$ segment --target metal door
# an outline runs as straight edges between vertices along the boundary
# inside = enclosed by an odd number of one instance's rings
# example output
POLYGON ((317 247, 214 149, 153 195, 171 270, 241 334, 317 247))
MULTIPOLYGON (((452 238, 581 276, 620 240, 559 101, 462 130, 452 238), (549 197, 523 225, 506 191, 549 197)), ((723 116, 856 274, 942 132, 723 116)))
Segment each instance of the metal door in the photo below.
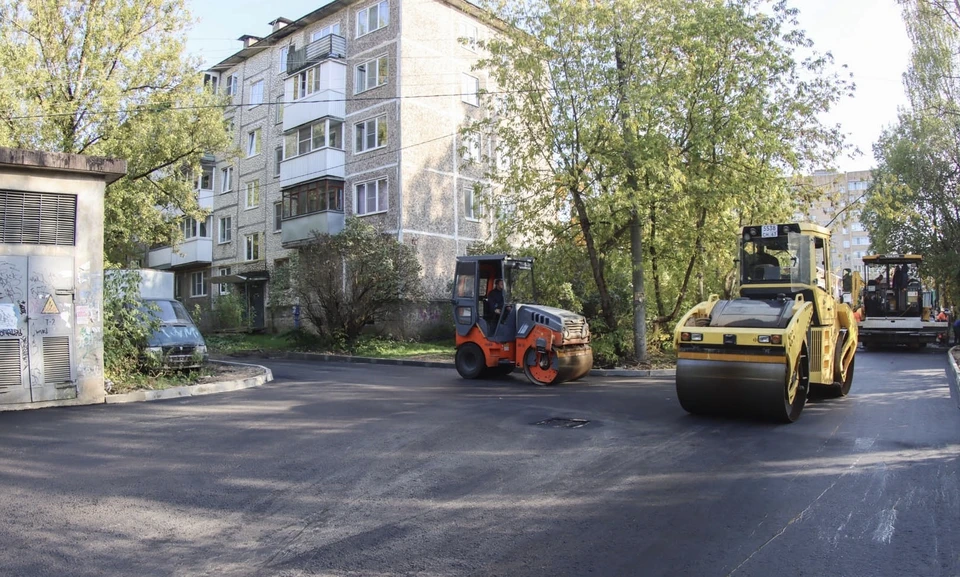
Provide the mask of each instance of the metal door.
POLYGON ((32 401, 29 373, 27 304, 28 286, 28 256, 2 256, 0 260, 0 403, 23 403, 32 401))
POLYGON ((29 260, 28 295, 28 311, 30 374, 31 388, 38 389, 33 392, 33 400, 43 400, 71 398, 76 396, 75 380, 73 362, 73 342, 75 326, 73 257, 31 256, 29 260))

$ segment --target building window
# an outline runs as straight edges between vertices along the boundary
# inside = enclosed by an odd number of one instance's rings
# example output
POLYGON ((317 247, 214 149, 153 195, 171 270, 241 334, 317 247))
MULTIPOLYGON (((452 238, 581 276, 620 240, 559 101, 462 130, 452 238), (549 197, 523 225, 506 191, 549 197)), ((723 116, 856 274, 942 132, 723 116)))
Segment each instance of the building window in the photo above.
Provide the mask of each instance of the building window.
POLYGON ((219 218, 218 227, 218 244, 224 244, 232 241, 232 217, 227 216, 219 218))
POLYGON ((182 279, 182 275, 178 273, 175 273, 174 280, 174 298, 178 300, 182 298, 182 291, 181 287, 182 279))
POLYGON ((468 162, 475 162, 480 160, 481 139, 479 134, 470 134, 465 136, 463 142, 463 159, 468 162))
POLYGON ((247 210, 259 206, 260 201, 259 178, 246 182, 245 207, 247 210))
POLYGON ((383 1, 362 10, 357 13, 357 25, 356 36, 360 37, 389 25, 389 4, 387 0, 383 1))
POLYGON ((279 146, 275 148, 275 156, 274 171, 273 175, 276 179, 280 176, 281 172, 281 163, 283 160, 283 146, 279 146))
POLYGON ((260 237, 259 232, 245 236, 245 260, 250 261, 255 261, 261 259, 260 250, 260 237))
POLYGON ((232 188, 232 182, 233 166, 221 169, 221 193, 231 192, 232 188))
POLYGON ((283 121, 284 107, 284 95, 282 94, 275 99, 275 123, 280 125, 283 121))
POLYGON ((387 135, 387 129, 386 116, 384 115, 355 125, 355 133, 356 137, 355 146, 355 152, 362 152, 382 147, 386 145, 387 135))
MULTIPOLYGON (((223 295, 229 294, 229 283, 219 283, 218 294, 223 295)), ((231 267, 219 267, 219 276, 229 276, 231 273, 231 267)))
POLYGON ((321 65, 299 72, 296 76, 293 83, 294 89, 293 99, 296 100, 310 95, 320 90, 321 69, 321 65))
POLYGON ((286 72, 288 60, 289 53, 296 50, 296 46, 294 43, 283 48, 280 52, 280 60, 278 73, 282 74, 286 72))
POLYGON ((286 189, 283 193, 283 207, 282 218, 290 218, 325 211, 343 211, 343 182, 339 181, 318 180, 286 189))
POLYGON ((219 76, 217 74, 206 72, 204 75, 203 81, 204 87, 213 93, 216 94, 218 91, 219 76))
POLYGON ((387 208, 387 195, 388 189, 386 177, 378 180, 357 184, 355 188, 356 210, 356 215, 362 215, 385 211, 387 208))
POLYGON ((281 232, 282 225, 283 207, 283 202, 274 202, 274 232, 281 232))
POLYGON ((342 122, 331 120, 321 120, 287 133, 284 136, 284 143, 283 158, 288 159, 326 147, 342 149, 342 136, 343 126, 342 122))
POLYGON ((191 273, 191 297, 202 297, 207 295, 206 288, 206 271, 200 271, 191 273))
POLYGON ((339 22, 333 24, 326 26, 315 32, 311 34, 311 42, 332 34, 335 35, 341 35, 341 26, 339 22))
POLYGON ((213 166, 202 166, 197 185, 198 189, 203 190, 213 190, 213 166))
POLYGON ((479 106, 479 99, 478 95, 479 91, 479 79, 467 74, 462 74, 462 82, 461 95, 462 101, 473 106, 479 106))
POLYGON ((864 225, 859 222, 855 222, 853 223, 852 223, 851 227, 853 231, 861 232, 865 230, 865 229, 864 225))
POLYGON ((850 241, 846 240, 845 240, 841 243, 843 244, 843 248, 848 249, 846 248, 850 248, 850 241))
POLYGON ((226 95, 231 96, 236 95, 238 91, 238 77, 236 74, 232 74, 227 78, 226 89, 226 95))
POLYGON ((261 129, 258 128, 248 133, 247 150, 247 157, 251 157, 260 153, 261 143, 261 129))
POLYGON ((476 25, 471 22, 461 20, 459 28, 459 39, 463 46, 469 50, 475 52, 477 47, 478 35, 478 30, 476 25))
POLYGON ((264 87, 264 80, 259 80, 251 84, 250 89, 250 95, 248 104, 252 108, 263 103, 263 99, 264 95, 263 91, 264 87))
POLYGON ((359 93, 386 84, 388 77, 388 61, 386 55, 379 58, 365 62, 357 66, 355 70, 355 93, 359 93))
POLYGON ((209 238, 209 227, 208 225, 211 217, 208 217, 201 222, 189 217, 182 220, 180 225, 184 240, 200 237, 201 238, 209 238))
POLYGON ((464 215, 467 220, 479 220, 482 216, 482 210, 481 195, 479 191, 479 187, 475 185, 469 185, 464 187, 464 215))

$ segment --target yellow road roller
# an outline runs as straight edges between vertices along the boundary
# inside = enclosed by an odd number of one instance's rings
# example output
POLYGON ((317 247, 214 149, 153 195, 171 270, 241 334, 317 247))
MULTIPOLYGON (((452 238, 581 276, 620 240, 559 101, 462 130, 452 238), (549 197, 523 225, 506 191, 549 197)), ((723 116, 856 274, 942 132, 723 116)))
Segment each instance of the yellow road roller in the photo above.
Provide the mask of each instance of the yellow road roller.
POLYGON ((812 388, 825 397, 842 397, 850 392, 858 341, 857 324, 850 306, 839 301, 830 280, 830 230, 814 224, 789 223, 743 226, 740 244, 738 298, 722 301, 715 295, 695 306, 679 320, 674 337, 677 353, 676 388, 680 404, 688 413, 756 416, 782 422, 794 422, 800 415, 812 388))

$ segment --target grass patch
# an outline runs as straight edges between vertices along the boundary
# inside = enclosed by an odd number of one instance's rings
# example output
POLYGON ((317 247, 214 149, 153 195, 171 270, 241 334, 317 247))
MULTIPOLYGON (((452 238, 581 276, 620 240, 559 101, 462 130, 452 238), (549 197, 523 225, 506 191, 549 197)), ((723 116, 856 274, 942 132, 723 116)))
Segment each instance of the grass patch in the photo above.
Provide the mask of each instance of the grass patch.
POLYGON ((227 354, 244 350, 297 350, 291 347, 291 342, 284 335, 276 334, 254 334, 239 333, 235 334, 221 334, 205 335, 204 338, 210 352, 222 354, 227 354))
POLYGON ((312 334, 291 332, 284 334, 237 334, 211 335, 204 337, 210 352, 216 354, 229 354, 245 350, 309 352, 383 358, 413 358, 423 360, 452 360, 455 347, 453 339, 427 342, 392 339, 382 337, 364 336, 354 343, 334 345, 325 344, 312 334))
POLYGON ((160 390, 196 384, 197 380, 203 377, 218 374, 215 368, 205 366, 198 369, 181 371, 169 371, 158 373, 139 373, 128 376, 122 382, 114 381, 107 394, 120 394, 143 390, 160 390))
POLYGON ((443 341, 427 342, 405 341, 380 338, 367 338, 360 340, 352 346, 350 352, 356 356, 386 358, 444 357, 444 360, 453 360, 455 348, 453 339, 443 341))

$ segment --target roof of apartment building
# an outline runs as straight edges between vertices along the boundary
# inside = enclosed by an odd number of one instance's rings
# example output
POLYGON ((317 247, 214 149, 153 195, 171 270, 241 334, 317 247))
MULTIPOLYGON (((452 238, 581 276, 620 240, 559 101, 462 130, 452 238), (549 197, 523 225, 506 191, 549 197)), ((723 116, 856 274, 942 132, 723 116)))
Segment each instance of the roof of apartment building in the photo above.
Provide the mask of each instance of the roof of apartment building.
MULTIPOLYGON (((322 19, 362 0, 332 0, 319 8, 294 21, 280 17, 268 23, 272 28, 272 32, 263 38, 248 34, 244 34, 238 38, 244 46, 241 50, 209 68, 209 70, 221 72, 229 69, 257 54, 273 47, 280 43, 279 41, 299 31, 322 19)), ((455 7, 470 15, 477 17, 485 16, 489 18, 489 14, 472 1, 468 0, 439 0, 445 3, 455 7)))

